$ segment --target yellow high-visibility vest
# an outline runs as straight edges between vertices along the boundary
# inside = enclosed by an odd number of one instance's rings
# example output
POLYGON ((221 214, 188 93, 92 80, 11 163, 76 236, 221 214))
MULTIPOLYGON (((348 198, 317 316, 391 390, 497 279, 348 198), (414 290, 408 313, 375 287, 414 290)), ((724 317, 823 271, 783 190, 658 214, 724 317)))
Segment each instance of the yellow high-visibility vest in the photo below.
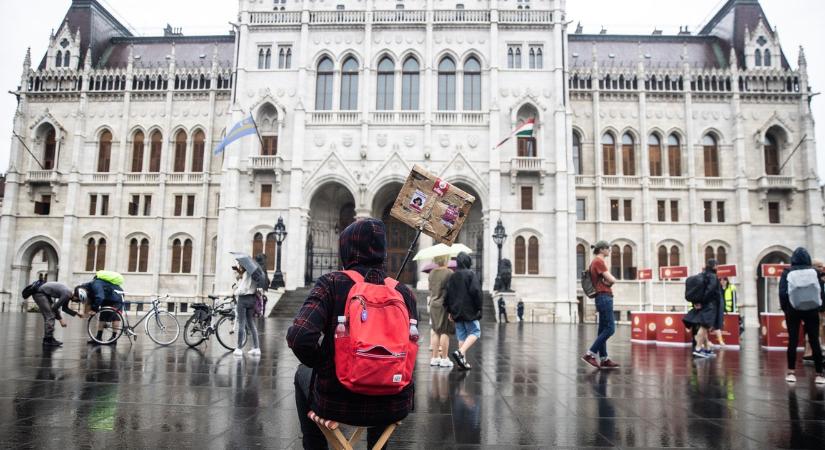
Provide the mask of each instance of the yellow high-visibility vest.
POLYGON ((734 312, 734 301, 736 297, 736 287, 732 284, 728 284, 728 287, 724 290, 723 294, 725 303, 725 312, 734 312))

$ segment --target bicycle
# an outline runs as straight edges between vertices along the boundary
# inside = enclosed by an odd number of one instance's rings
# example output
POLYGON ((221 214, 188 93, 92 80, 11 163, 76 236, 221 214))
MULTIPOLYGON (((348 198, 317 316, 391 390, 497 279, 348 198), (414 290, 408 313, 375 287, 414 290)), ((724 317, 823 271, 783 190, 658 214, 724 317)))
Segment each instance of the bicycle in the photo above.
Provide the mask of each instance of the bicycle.
MULTIPOLYGON (((175 342, 180 333, 180 326, 176 317, 167 311, 160 308, 161 299, 169 298, 168 294, 162 297, 156 297, 148 302, 131 302, 129 303, 152 304, 151 308, 133 325, 129 324, 128 317, 119 310, 110 306, 102 306, 98 312, 91 315, 87 323, 87 331, 90 338, 96 343, 106 345, 115 343, 125 332, 129 338, 138 339, 134 329, 146 320, 144 325, 146 333, 152 341, 159 345, 166 346, 175 342), (96 335, 98 331, 103 331, 100 339, 96 335), (111 335, 105 336, 107 330, 111 330, 111 335)), ((116 291, 119 295, 123 296, 123 291, 116 291)))
MULTIPOLYGON (((229 351, 235 350, 237 341, 235 308, 237 301, 234 296, 219 297, 211 295, 207 296, 214 302, 212 308, 204 303, 191 305, 196 310, 187 321, 184 327, 184 340, 189 347, 194 348, 210 338, 212 334, 216 335, 219 343, 229 351), (217 321, 212 321, 215 316, 221 316, 217 321)), ((245 335, 243 344, 244 346, 249 335, 245 335)))

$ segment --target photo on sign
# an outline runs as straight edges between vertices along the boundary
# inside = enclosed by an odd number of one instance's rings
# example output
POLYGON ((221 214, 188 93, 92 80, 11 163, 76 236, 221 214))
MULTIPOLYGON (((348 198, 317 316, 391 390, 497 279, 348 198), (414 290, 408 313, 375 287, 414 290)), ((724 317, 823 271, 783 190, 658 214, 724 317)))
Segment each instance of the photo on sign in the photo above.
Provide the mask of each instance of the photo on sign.
POLYGON ((421 190, 416 190, 413 194, 412 198, 408 206, 413 210, 420 212, 422 211, 423 207, 427 200, 427 196, 421 190))

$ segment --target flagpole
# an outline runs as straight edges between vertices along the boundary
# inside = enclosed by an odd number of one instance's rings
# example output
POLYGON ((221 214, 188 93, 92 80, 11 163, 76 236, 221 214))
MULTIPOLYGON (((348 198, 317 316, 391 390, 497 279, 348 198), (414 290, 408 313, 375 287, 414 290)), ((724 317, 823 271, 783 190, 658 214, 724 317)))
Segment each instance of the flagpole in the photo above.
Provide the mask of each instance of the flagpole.
POLYGON ((261 148, 263 151, 264 145, 264 144, 261 136, 259 132, 257 124, 251 111, 250 112, 250 118, 255 128, 256 134, 258 136, 260 144, 261 144, 261 148))

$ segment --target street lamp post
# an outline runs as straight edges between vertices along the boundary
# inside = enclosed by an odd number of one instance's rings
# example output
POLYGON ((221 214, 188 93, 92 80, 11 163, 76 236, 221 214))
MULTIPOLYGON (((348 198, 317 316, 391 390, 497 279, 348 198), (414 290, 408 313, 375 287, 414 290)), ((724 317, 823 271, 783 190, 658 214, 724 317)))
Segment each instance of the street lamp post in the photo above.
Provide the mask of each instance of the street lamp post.
POLYGON ((494 286, 494 290, 501 290, 501 276, 500 269, 502 257, 501 254, 502 246, 507 236, 503 225, 501 219, 499 219, 494 229, 494 232, 492 236, 495 244, 497 245, 498 251, 497 268, 495 281, 494 286))
POLYGON ((279 217, 274 229, 277 248, 276 253, 276 270, 273 276, 270 287, 271 289, 275 289, 285 287, 284 277, 281 271, 281 246, 287 235, 286 229, 282 217, 279 217))

